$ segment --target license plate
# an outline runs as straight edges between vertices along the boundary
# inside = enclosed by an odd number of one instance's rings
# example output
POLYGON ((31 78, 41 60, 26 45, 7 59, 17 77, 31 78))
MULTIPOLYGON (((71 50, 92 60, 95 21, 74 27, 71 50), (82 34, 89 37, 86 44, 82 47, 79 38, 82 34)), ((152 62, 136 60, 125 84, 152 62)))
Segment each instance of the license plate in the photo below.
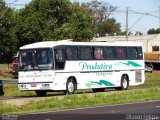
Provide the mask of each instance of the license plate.
POLYGON ((36 87, 37 85, 38 84, 35 83, 31 84, 31 87, 36 87))

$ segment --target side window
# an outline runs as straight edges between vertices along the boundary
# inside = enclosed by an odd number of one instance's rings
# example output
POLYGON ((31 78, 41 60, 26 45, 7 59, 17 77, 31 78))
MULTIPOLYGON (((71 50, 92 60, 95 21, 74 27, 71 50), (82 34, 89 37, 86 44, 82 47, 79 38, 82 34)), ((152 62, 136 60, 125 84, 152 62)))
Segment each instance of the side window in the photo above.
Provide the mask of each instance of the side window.
POLYGON ((55 49, 55 69, 59 69, 57 70, 61 69, 64 69, 65 61, 64 49, 55 49))
POLYGON ((62 49, 56 49, 55 52, 55 58, 57 62, 63 62, 64 60, 64 50, 62 49))
POLYGON ((128 58, 130 59, 134 59, 132 60, 138 59, 138 52, 136 47, 128 47, 128 58))
POLYGON ((92 58, 92 52, 91 47, 79 47, 80 57, 81 60, 91 60, 92 58))
POLYGON ((116 58, 115 49, 114 47, 105 47, 104 51, 105 57, 105 59, 110 60, 114 60, 116 58))
POLYGON ((116 58, 120 60, 124 60, 128 58, 127 57, 126 47, 117 47, 116 50, 116 58))
POLYGON ((27 52, 25 51, 21 51, 20 54, 20 59, 19 57, 20 61, 20 67, 28 65, 27 64, 27 52))
POLYGON ((137 47, 138 55, 138 59, 143 59, 143 56, 142 47, 137 47))
POLYGON ((78 58, 78 47, 74 46, 70 46, 66 47, 66 59, 69 60, 77 60, 78 58))
POLYGON ((102 52, 104 52, 103 49, 104 48, 98 47, 93 47, 94 60, 95 59, 100 60, 104 59, 103 56, 104 53, 102 52))

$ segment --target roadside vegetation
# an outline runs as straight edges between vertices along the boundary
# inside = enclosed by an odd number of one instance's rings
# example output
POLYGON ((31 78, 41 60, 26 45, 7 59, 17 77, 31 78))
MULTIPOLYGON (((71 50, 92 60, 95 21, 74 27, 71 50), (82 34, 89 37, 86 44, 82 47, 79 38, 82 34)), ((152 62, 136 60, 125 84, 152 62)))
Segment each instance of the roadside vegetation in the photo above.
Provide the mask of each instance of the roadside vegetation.
POLYGON ((16 104, 8 104, 5 102, 0 102, 0 114, 16 114, 33 112, 48 111, 60 110, 84 107, 95 106, 100 106, 114 104, 126 103, 135 102, 140 102, 152 100, 160 100, 160 88, 151 88, 147 89, 141 90, 136 90, 124 92, 116 92, 109 94, 97 93, 99 94, 81 94, 71 95, 67 95, 63 97, 54 97, 41 99, 37 101, 38 100, 30 100, 30 101, 20 105, 16 104))
POLYGON ((0 6, 1 10, 0 15, 0 26, 1 24, 0 31, 1 38, 0 51, 0 63, 9 63, 13 60, 13 56, 19 48, 24 45, 29 44, 36 42, 49 41, 54 41, 70 39, 74 41, 84 42, 91 41, 95 35, 97 36, 114 35, 116 32, 116 35, 125 35, 125 32, 121 30, 121 25, 116 19, 108 17, 117 9, 117 7, 107 2, 93 1, 82 3, 75 2, 71 2, 68 0, 33 0, 23 8, 19 9, 15 9, 12 5, 7 4, 6 0, 0 0, 0 6), (99 15, 97 18, 97 14, 99 15))
MULTIPOLYGON (((107 105, 124 103, 139 102, 154 100, 160 100, 160 74, 156 74, 152 73, 153 74, 146 74, 146 79, 145 84, 128 88, 131 90, 125 91, 117 91, 100 93, 88 94, 86 93, 91 92, 91 90, 77 91, 77 93, 81 93, 83 94, 78 94, 61 96, 62 93, 63 95, 63 92, 57 92, 49 93, 49 95, 47 95, 52 97, 45 97, 38 99, 33 99, 23 103, 24 104, 16 104, 8 103, 4 101, 0 101, 0 114, 13 114, 28 113, 32 112, 49 111, 69 109, 76 108, 94 106, 100 106, 107 105)), ((5 95, 0 97, 2 98, 8 96, 12 97, 19 96, 19 97, 24 96, 28 97, 37 95, 35 93, 30 91, 26 92, 19 91, 16 84, 6 84, 4 85, 5 91, 5 95)))
POLYGON ((145 83, 141 85, 135 86, 130 87, 129 89, 144 89, 151 88, 160 87, 160 72, 158 73, 146 73, 145 78, 145 83))
POLYGON ((0 64, 0 80, 3 79, 8 79, 12 78, 12 76, 10 72, 11 70, 11 64, 0 64))

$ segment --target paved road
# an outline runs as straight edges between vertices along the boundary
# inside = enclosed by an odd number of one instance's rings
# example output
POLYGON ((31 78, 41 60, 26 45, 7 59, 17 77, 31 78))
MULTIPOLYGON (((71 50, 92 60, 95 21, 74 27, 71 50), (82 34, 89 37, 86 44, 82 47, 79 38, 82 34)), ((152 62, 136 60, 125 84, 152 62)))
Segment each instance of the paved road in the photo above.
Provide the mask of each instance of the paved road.
POLYGON ((100 107, 96 107, 80 109, 66 110, 51 112, 38 113, 21 115, 18 116, 18 120, 160 120, 160 101, 151 101, 149 102, 137 103, 125 104, 113 105, 100 107))

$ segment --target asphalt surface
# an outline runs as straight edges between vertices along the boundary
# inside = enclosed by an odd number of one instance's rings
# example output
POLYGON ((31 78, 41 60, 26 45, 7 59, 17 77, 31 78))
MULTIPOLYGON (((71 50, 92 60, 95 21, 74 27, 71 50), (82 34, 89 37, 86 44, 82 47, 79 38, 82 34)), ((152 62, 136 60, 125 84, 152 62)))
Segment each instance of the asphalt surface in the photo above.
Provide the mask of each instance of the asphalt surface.
MULTIPOLYGON (((152 101, 148 102, 136 103, 124 104, 114 105, 97 107, 85 108, 73 109, 69 110, 65 110, 50 112, 37 113, 20 115, 16 116, 18 120, 160 120, 160 101, 152 101)), ((7 116, 2 116, 3 118, 7 116)))

